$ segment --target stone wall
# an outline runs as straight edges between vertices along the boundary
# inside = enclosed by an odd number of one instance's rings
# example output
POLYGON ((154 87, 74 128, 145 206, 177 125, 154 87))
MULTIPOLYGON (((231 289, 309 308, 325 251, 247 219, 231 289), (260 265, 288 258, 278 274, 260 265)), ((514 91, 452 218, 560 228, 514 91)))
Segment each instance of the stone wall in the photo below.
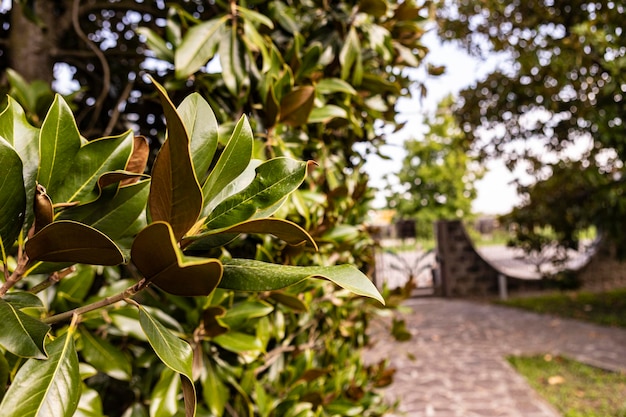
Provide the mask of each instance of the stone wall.
POLYGON ((481 297, 490 296, 498 293, 498 272, 477 253, 461 221, 456 220, 452 221, 439 221, 435 223, 435 232, 437 244, 437 258, 439 265, 439 276, 440 284, 438 288, 438 295, 449 297, 470 297, 477 296, 481 297))

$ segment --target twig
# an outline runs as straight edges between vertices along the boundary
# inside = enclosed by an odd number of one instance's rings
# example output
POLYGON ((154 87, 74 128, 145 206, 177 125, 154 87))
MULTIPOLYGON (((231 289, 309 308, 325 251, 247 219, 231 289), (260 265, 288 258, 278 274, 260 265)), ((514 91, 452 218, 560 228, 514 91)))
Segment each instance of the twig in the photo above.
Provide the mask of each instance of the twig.
POLYGON ((20 251, 18 258, 18 262, 16 267, 12 274, 8 277, 0 289, 0 297, 2 297, 18 282, 22 279, 29 261, 29 259, 25 252, 20 251))
POLYGON ((113 130, 118 119, 120 114, 120 108, 123 102, 127 99, 131 92, 134 84, 134 80, 129 80, 119 98, 114 108, 109 121, 103 133, 103 136, 109 136, 113 130))
POLYGON ((39 283, 29 290, 30 293, 36 294, 44 290, 57 283, 62 279, 68 275, 76 270, 74 266, 67 268, 62 271, 57 271, 49 275, 46 280, 39 283))
POLYGON ((128 299, 140 291, 144 289, 149 285, 149 281, 142 279, 142 280, 120 293, 110 297, 106 297, 93 303, 86 305, 58 314, 44 318, 42 321, 49 324, 57 323, 68 319, 75 315, 81 315, 91 311, 99 309, 126 299, 128 299))

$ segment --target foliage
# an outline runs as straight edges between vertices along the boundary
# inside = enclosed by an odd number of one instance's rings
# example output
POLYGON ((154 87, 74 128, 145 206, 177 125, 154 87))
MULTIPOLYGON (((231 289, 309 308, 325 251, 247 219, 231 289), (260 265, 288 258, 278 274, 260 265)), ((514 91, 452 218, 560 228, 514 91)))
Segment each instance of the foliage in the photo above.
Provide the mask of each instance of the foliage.
POLYGON ((589 2, 585 1, 523 2, 509 3, 496 0, 477 3, 471 1, 460 0, 447 2, 439 11, 441 37, 465 45, 471 53, 483 57, 497 55, 502 62, 497 70, 476 85, 462 92, 462 100, 456 114, 460 125, 485 158, 491 155, 503 156, 511 168, 525 161, 525 166, 538 182, 535 187, 521 187, 527 202, 510 216, 530 240, 535 226, 549 224, 555 232, 557 241, 566 248, 576 243, 576 234, 592 224, 623 249, 625 236, 620 232, 625 216, 623 200, 623 161, 626 156, 624 143, 623 102, 626 85, 624 30, 624 6, 612 1, 589 2))
POLYGON ((405 142, 406 154, 397 176, 402 189, 387 198, 389 207, 396 209, 398 218, 415 218, 419 237, 432 237, 434 220, 463 218, 471 213, 471 203, 477 194, 473 183, 482 176, 481 170, 469 153, 468 143, 465 135, 459 128, 450 109, 452 98, 448 97, 439 104, 435 117, 427 121, 428 131, 422 140, 414 139, 405 142))
POLYGON ((623 374, 612 372, 589 366, 561 356, 544 355, 528 357, 509 357, 508 359, 515 369, 523 375, 534 389, 561 412, 563 416, 568 417, 588 416, 593 417, 620 417, 626 413, 626 404, 623 399, 626 392, 626 378, 623 374))
MULTIPOLYGON (((134 413, 157 415, 211 413, 252 414, 255 407, 284 410, 283 416, 308 407, 312 411, 365 407, 344 388, 359 379, 359 364, 350 364, 350 374, 334 378, 340 385, 316 402, 302 395, 315 388, 293 386, 314 358, 304 354, 320 348, 313 342, 318 326, 287 332, 279 316, 307 309, 320 285, 305 283, 307 277, 325 278, 356 293, 384 301, 368 278, 353 266, 283 267, 254 259, 233 258, 226 245, 242 234, 271 234, 293 245, 317 247, 310 235, 297 224, 271 216, 304 181, 309 163, 278 156, 262 162, 251 158, 253 136, 246 116, 239 120, 220 155, 215 153, 219 129, 209 105, 197 95, 188 96, 176 109, 162 87, 155 82, 167 123, 167 137, 155 160, 150 177, 143 174, 149 153, 145 139, 128 132, 87 142, 81 136, 67 103, 57 95, 40 128, 29 126, 20 105, 9 97, 9 105, 0 115, 2 159, 8 174, 0 189, 6 221, 0 236, 5 281, 0 289, 0 312, 4 328, 1 339, 4 388, 9 383, 0 407, 1 415, 93 415, 134 413), (278 368, 281 378, 291 382, 282 391, 270 392, 273 361, 297 349, 295 369, 278 368), (227 290, 267 292, 264 297, 233 293, 227 290), (301 297, 284 288, 297 284, 301 297), (122 277, 114 266, 123 263, 122 277), (103 265, 104 270, 80 264, 103 265), (240 395, 225 395, 232 388, 240 395), (268 358, 253 362, 265 352, 268 358), (311 339, 300 340, 301 331, 311 339), (71 319, 70 327, 60 324, 71 319), (256 392, 254 401, 248 392, 256 392)), ((341 364, 341 347, 333 345, 326 353, 341 364)), ((333 324, 318 325, 325 331, 333 331, 333 324)))
POLYGON ((626 309, 626 289, 617 289, 600 293, 595 293, 582 291, 548 294, 532 297, 515 298, 504 301, 498 301, 503 305, 525 309, 539 313, 548 314, 588 321, 598 324, 613 326, 626 327, 625 313, 626 309))

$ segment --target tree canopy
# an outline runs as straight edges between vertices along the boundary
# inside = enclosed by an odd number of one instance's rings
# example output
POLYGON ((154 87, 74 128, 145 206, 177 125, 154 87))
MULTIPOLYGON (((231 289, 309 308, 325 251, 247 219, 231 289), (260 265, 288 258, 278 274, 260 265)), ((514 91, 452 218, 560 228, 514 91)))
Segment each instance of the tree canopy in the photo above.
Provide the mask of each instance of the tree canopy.
POLYGON ((592 224, 597 226, 623 248, 626 244, 621 228, 626 211, 621 198, 624 191, 624 160, 626 153, 624 114, 624 95, 626 91, 626 45, 623 34, 626 10, 622 3, 611 1, 509 1, 491 0, 480 2, 459 0, 446 2, 438 12, 440 37, 463 45, 472 54, 484 58, 494 53, 506 58, 501 66, 486 78, 461 93, 461 99, 455 113, 459 123, 483 158, 494 156, 504 157, 510 167, 522 163, 538 182, 533 186, 519 188, 525 197, 525 204, 515 210, 510 219, 531 231, 540 226, 550 226, 564 246, 575 245, 578 232, 592 224))

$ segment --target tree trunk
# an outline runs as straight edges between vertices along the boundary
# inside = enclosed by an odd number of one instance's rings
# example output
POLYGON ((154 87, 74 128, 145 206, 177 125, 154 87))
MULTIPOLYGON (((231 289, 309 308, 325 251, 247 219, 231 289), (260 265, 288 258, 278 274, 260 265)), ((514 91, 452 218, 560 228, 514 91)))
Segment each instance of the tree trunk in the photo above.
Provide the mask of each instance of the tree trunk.
POLYGON ((8 51, 10 67, 22 75, 27 81, 31 82, 37 79, 43 80, 50 84, 54 80, 53 72, 54 62, 53 53, 56 49, 56 43, 58 39, 59 21, 59 10, 54 1, 34 1, 35 14, 41 21, 40 25, 34 23, 25 16, 20 2, 13 2, 13 9, 11 13, 11 26, 8 51))

